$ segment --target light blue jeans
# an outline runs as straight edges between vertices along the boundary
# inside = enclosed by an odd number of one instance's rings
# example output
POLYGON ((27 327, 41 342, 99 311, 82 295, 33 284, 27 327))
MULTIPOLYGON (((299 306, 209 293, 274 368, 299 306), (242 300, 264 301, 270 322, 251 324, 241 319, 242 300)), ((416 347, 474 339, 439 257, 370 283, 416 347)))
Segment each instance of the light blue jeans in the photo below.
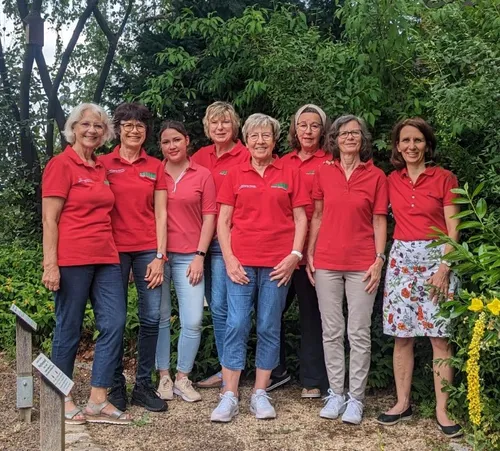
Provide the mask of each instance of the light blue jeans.
POLYGON ((250 281, 245 285, 240 285, 233 282, 226 275, 228 307, 228 312, 224 345, 224 352, 221 363, 226 368, 233 370, 241 370, 245 369, 247 347, 252 321, 252 311, 256 309, 257 344, 256 355, 256 368, 266 370, 272 370, 279 364, 280 344, 281 316, 285 306, 289 285, 278 287, 278 281, 271 281, 269 276, 274 268, 243 266, 250 281))
POLYGON ((187 374, 191 372, 199 346, 201 337, 201 329, 203 314, 204 288, 204 279, 194 287, 190 284, 186 272, 195 255, 194 253, 186 254, 168 252, 169 261, 165 264, 164 273, 164 281, 162 287, 162 298, 161 302, 159 331, 156 352, 156 365, 159 370, 165 370, 170 369, 170 340, 171 302, 171 281, 173 281, 178 301, 180 323, 181 327, 178 344, 177 370, 187 374))

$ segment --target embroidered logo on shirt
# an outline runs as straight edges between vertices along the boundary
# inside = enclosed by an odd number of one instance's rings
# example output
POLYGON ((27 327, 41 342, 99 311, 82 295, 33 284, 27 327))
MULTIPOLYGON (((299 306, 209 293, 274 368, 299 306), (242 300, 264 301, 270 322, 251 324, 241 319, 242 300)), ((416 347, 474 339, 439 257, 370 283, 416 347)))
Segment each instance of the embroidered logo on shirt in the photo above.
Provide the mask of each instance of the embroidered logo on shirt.
POLYGON ((227 170, 223 170, 219 172, 219 175, 224 175, 224 176, 228 174, 228 171, 227 170))
POLYGON ((272 185, 271 184, 271 188, 277 188, 285 190, 289 189, 288 188, 288 184, 283 182, 279 183, 276 183, 272 185))
POLYGON ((142 177, 148 178, 152 180, 156 180, 156 174, 151 172, 142 172, 139 174, 141 178, 142 177))
POLYGON ((87 184, 90 183, 94 183, 94 180, 87 178, 85 178, 79 177, 77 183, 87 184))
POLYGON ((119 169, 109 169, 107 170, 107 174, 117 173, 121 173, 125 172, 125 169, 123 168, 119 169))
POLYGON ((243 184, 245 185, 240 185, 239 190, 251 188, 257 188, 257 186, 255 185, 247 185, 243 184))
POLYGON ((306 175, 313 175, 315 174, 315 170, 311 170, 307 172, 306 171, 306 175))
POLYGON ((110 184, 111 183, 107 180, 104 180, 103 182, 104 184, 109 186, 110 184))

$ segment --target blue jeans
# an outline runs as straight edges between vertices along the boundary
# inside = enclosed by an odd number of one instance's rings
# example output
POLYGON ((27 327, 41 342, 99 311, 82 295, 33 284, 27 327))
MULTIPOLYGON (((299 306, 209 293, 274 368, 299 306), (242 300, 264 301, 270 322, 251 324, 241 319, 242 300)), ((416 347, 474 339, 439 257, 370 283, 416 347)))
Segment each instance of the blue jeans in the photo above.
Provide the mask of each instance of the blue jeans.
POLYGON ((228 308, 228 313, 222 365, 231 370, 243 370, 245 366, 248 339, 251 327, 251 315, 254 308, 254 301, 256 298, 256 323, 257 335, 256 368, 266 370, 272 370, 279 364, 280 346, 281 316, 285 306, 289 286, 278 287, 278 281, 271 281, 269 275, 274 268, 243 266, 250 281, 247 285, 241 285, 234 283, 227 276, 228 308))
POLYGON ((201 328, 203 316, 203 306, 205 285, 204 279, 194 287, 190 284, 185 272, 195 256, 195 253, 185 254, 168 252, 169 261, 165 265, 165 272, 162 293, 159 332, 156 350, 156 364, 158 369, 163 370, 170 369, 170 335, 171 307, 171 281, 173 281, 178 301, 180 324, 181 328, 178 343, 177 370, 187 374, 191 372, 199 347, 201 336, 201 328))
POLYGON ((226 279, 226 270, 219 242, 216 238, 210 245, 208 257, 205 268, 205 295, 211 311, 215 341, 219 360, 222 361, 224 349, 224 342, 226 331, 226 323, 228 311, 226 279))
MULTIPOLYGON (((137 347, 138 356, 137 361, 136 380, 136 384, 141 385, 146 385, 151 384, 151 375, 154 368, 156 346, 158 334, 160 315, 161 291, 161 286, 151 289, 146 288, 149 282, 144 280, 148 264, 152 262, 156 255, 156 250, 146 250, 148 251, 126 252, 119 253, 122 279, 125 295, 125 312, 127 308, 127 299, 129 275, 131 268, 134 276, 134 281, 138 294, 138 307, 139 329, 137 347)), ((123 375, 123 346, 121 347, 120 359, 114 374, 114 385, 125 385, 125 378, 123 375)))
POLYGON ((73 377, 74 364, 78 348, 87 300, 91 300, 97 328, 99 334, 96 342, 91 381, 92 387, 112 387, 114 370, 118 364, 122 347, 126 315, 120 265, 116 264, 101 264, 99 265, 89 265, 60 267, 60 288, 55 294, 55 304, 56 324, 52 346, 51 361, 69 377, 73 377))

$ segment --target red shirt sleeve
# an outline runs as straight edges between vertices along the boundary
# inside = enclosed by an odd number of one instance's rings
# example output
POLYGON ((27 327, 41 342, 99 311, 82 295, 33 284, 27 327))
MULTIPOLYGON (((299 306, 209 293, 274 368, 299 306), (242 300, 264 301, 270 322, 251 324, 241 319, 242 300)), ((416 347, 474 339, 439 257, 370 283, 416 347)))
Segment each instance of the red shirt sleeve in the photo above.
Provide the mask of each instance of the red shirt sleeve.
POLYGON ((230 205, 234 207, 236 199, 235 193, 234 192, 233 181, 236 171, 237 170, 231 170, 226 177, 225 175, 224 181, 221 186, 217 195, 217 203, 230 205))
POLYGON ((306 206, 311 204, 311 200, 305 183, 303 180, 299 170, 294 168, 292 172, 293 187, 294 187, 291 198, 293 208, 299 207, 306 206))
POLYGON ((388 215, 388 204, 389 202, 387 177, 382 173, 381 173, 378 180, 377 185, 374 202, 373 214, 381 214, 388 215))
POLYGON ((72 184, 71 179, 70 169, 66 167, 64 160, 57 156, 49 161, 44 171, 42 181, 42 197, 59 197, 67 199, 72 184))
POLYGON ((323 190, 321 186, 319 178, 322 171, 322 166, 320 166, 317 171, 315 171, 313 182, 312 199, 315 200, 323 200, 324 196, 323 190))
POLYGON ((216 191, 214 179, 210 173, 208 173, 203 183, 202 200, 202 214, 217 214, 216 195, 216 191))
POLYGON ((157 176, 155 186, 155 190, 167 190, 167 183, 164 169, 164 165, 160 162, 157 166, 156 173, 157 176))
POLYGON ((459 185, 456 176, 450 172, 444 180, 443 204, 443 206, 448 206, 453 205, 452 200, 459 196, 456 194, 451 192, 451 189, 458 188, 459 185))

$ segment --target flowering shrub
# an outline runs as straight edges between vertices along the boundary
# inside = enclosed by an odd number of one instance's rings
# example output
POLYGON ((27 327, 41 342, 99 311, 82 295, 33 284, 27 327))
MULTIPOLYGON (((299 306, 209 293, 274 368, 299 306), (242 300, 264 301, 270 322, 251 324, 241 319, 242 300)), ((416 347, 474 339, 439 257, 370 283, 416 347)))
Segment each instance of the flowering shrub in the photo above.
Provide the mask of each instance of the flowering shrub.
POLYGON ((472 192, 466 184, 463 188, 453 190, 462 197, 456 199, 456 203, 464 205, 465 209, 456 216, 464 220, 459 227, 464 232, 464 239, 460 244, 442 235, 440 242, 451 244, 455 249, 445 257, 454 263, 454 270, 461 276, 463 287, 460 297, 443 304, 444 314, 451 318, 451 337, 456 346, 456 353, 451 363, 458 370, 454 386, 447 387, 450 392, 450 408, 456 417, 468 423, 468 430, 475 449, 484 450, 500 449, 500 386, 499 382, 500 366, 500 230, 498 211, 488 212, 488 207, 484 198, 479 198, 484 184, 481 184, 472 192))

